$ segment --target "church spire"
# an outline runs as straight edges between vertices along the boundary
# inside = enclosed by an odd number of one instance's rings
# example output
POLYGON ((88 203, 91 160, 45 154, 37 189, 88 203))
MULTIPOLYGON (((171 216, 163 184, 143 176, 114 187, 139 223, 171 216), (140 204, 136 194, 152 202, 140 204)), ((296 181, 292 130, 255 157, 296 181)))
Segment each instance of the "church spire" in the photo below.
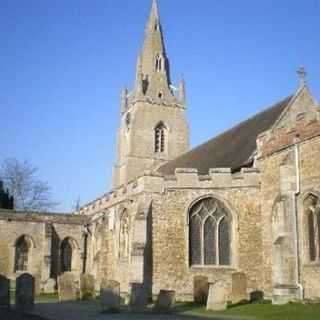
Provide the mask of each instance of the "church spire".
POLYGON ((172 100, 174 96, 170 87, 171 84, 169 66, 169 61, 167 57, 165 47, 162 29, 157 2, 156 0, 153 0, 150 15, 145 30, 145 35, 143 49, 138 58, 136 81, 136 92, 152 98, 163 99, 168 99, 172 100))

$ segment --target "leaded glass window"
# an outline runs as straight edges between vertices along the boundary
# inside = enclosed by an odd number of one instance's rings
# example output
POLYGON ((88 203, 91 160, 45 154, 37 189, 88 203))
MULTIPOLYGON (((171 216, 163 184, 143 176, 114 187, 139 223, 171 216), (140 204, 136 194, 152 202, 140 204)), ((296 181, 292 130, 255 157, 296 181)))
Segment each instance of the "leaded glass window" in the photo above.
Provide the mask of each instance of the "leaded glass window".
POLYGON ((312 262, 320 262, 320 203, 319 198, 312 194, 311 194, 304 200, 304 208, 306 216, 308 246, 309 256, 309 260, 312 262))
POLYGON ((190 265, 231 265, 230 252, 230 232, 231 218, 229 213, 220 201, 211 197, 208 197, 196 202, 191 208, 189 212, 189 257, 190 265))
POLYGON ((21 236, 17 241, 16 243, 15 254, 15 272, 23 271, 27 271, 28 267, 28 263, 29 247, 27 240, 25 236, 21 236))
POLYGON ((71 271, 72 267, 72 248, 69 237, 67 238, 62 241, 60 251, 61 251, 60 255, 61 259, 61 272, 66 272, 71 271))

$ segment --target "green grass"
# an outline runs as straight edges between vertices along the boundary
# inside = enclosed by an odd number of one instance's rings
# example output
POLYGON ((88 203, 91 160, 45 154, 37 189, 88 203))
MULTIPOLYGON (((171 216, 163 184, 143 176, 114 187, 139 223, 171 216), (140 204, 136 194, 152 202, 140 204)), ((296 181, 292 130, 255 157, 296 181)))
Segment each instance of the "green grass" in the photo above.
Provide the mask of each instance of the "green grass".
POLYGON ((180 312, 193 315, 205 316, 209 317, 218 316, 233 316, 237 317, 241 319, 268 320, 315 320, 320 319, 320 304, 308 305, 290 303, 290 304, 279 306, 263 303, 261 304, 249 304, 234 306, 229 307, 226 311, 221 312, 217 312, 207 311, 205 307, 201 306, 196 306, 192 304, 184 304, 177 307, 177 312, 180 308, 180 312))

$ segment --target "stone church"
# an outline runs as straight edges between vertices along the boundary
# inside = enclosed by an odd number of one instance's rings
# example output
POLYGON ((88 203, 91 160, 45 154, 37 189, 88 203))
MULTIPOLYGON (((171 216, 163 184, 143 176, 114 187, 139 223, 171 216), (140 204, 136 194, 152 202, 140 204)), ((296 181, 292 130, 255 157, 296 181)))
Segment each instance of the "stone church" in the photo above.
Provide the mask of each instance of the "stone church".
POLYGON ((292 95, 199 146, 189 151, 189 131, 186 116, 186 93, 184 79, 174 86, 171 81, 169 63, 156 1, 154 1, 146 28, 143 48, 138 57, 134 87, 131 91, 123 89, 121 101, 121 112, 112 190, 70 215, 28 213, 0 210, 0 273, 14 279, 24 271, 36 276, 38 291, 46 291, 47 282, 65 271, 72 271, 76 276, 87 272, 95 277, 97 290, 102 279, 119 281, 122 296, 130 295, 130 284, 142 283, 155 297, 161 289, 175 290, 178 300, 193 300, 196 280, 223 284, 229 300, 233 301, 234 282, 238 275, 245 279, 247 299, 254 292, 261 292, 275 303, 283 303, 293 300, 320 297, 320 108, 305 82, 305 72, 301 69, 299 73, 301 80, 299 88, 292 95))

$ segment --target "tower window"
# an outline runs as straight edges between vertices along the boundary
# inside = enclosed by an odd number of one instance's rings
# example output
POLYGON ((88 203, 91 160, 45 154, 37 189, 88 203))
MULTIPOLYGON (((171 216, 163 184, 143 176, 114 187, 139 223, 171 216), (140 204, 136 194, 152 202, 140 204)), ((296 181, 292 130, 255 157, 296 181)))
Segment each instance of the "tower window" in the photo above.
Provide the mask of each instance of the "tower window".
POLYGON ((156 58, 156 71, 161 71, 162 69, 162 58, 159 54, 156 58))
POLYGON ((166 132, 166 128, 162 122, 158 124, 158 125, 155 129, 155 152, 157 153, 161 153, 165 151, 165 146, 166 132))

